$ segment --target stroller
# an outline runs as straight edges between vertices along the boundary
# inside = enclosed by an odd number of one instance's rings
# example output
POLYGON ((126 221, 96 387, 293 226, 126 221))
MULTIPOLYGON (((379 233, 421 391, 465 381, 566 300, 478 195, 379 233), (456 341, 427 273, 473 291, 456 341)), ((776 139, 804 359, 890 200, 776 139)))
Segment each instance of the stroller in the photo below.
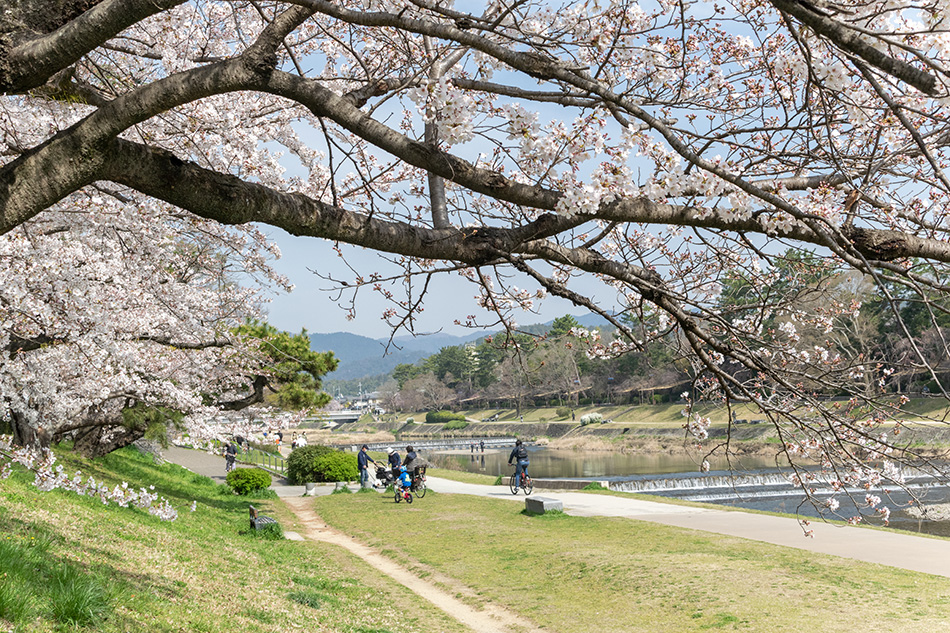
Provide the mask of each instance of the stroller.
POLYGON ((381 466, 377 466, 376 471, 377 485, 384 488, 387 487, 395 481, 391 471, 388 467, 381 466))

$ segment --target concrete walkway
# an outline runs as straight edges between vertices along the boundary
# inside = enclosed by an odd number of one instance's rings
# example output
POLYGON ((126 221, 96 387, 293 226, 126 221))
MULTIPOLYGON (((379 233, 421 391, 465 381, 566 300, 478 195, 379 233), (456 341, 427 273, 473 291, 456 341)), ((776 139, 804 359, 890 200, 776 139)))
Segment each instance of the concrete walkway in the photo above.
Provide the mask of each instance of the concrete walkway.
MULTIPOLYGON (((221 456, 200 451, 171 446, 162 451, 163 457, 168 461, 182 466, 195 473, 209 477, 218 483, 225 483, 226 473, 226 466, 225 459, 221 456)), ((273 476, 273 484, 269 487, 281 497, 295 497, 304 495, 305 487, 287 485, 284 479, 278 476, 273 476)), ((333 488, 333 484, 318 487, 318 494, 329 494, 333 488)), ((238 463, 238 467, 249 467, 250 465, 238 463)))
MULTIPOLYGON (((547 491, 536 489, 531 496, 561 500, 566 513, 577 516, 605 516, 620 517, 744 538, 814 552, 896 567, 950 578, 950 539, 922 537, 905 532, 836 525, 815 521, 808 527, 814 531, 814 538, 804 537, 802 528, 795 519, 708 508, 698 508, 612 496, 575 492, 547 491)), ((224 483, 224 458, 201 452, 173 447, 164 452, 165 459, 224 483)), ((439 493, 477 495, 524 503, 524 494, 512 495, 507 487, 468 484, 430 476, 426 478, 430 489, 439 493)), ((282 497, 298 497, 304 494, 304 486, 287 486, 276 480, 272 488, 282 497)), ((318 494, 329 494, 334 486, 318 486, 318 494)))
MULTIPOLYGON (((814 530, 814 538, 805 537, 802 528, 795 519, 711 508, 698 508, 612 496, 575 492, 545 491, 536 488, 531 496, 561 500, 566 513, 577 516, 607 516, 620 517, 733 536, 789 547, 942 576, 950 578, 950 539, 923 537, 895 530, 882 530, 851 526, 834 525, 814 520, 807 528, 814 530)), ((512 495, 508 487, 467 484, 429 476, 427 481, 431 490, 442 493, 471 494, 524 502, 524 494, 512 495)))

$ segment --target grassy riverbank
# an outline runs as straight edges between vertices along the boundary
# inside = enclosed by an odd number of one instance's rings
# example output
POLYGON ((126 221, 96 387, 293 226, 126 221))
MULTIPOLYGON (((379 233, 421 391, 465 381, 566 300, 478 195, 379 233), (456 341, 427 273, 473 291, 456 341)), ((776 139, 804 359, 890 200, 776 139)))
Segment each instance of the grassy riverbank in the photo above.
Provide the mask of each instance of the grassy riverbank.
POLYGON ((556 514, 534 517, 522 514, 522 506, 508 501, 431 493, 411 506, 396 506, 389 498, 355 494, 315 499, 315 509, 326 522, 377 547, 422 575, 443 583, 474 605, 489 602, 504 605, 549 630, 579 633, 604 631, 686 633, 713 630, 741 630, 770 632, 879 630, 896 631, 942 630, 950 624, 950 580, 733 538, 623 519, 556 514), (412 529, 392 531, 393 520, 412 529), (453 586, 461 582, 469 591, 453 586))
MULTIPOLYGON (((248 532, 248 499, 232 495, 210 480, 173 465, 157 466, 130 448, 92 463, 68 458, 67 473, 77 469, 111 484, 126 480, 132 487, 155 485, 156 491, 179 507, 180 517, 174 522, 161 522, 141 510, 104 506, 99 500, 59 491, 40 493, 30 484, 32 477, 21 470, 0 484, 0 631, 118 631, 233 633, 237 631, 285 632, 295 630, 353 633, 430 633, 464 630, 454 620, 389 579, 371 572, 361 560, 336 547, 322 543, 264 540, 248 532), (193 499, 198 504, 195 513, 187 511, 193 499)), ((289 513, 277 499, 253 500, 264 513, 289 521, 289 513)))
MULTIPOLYGON (((520 503, 431 492, 411 506, 394 504, 389 496, 372 493, 328 496, 313 501, 321 517, 477 607, 487 602, 502 605, 551 631, 658 631, 696 632, 716 629, 762 631, 851 631, 856 627, 894 631, 943 630, 950 622, 950 580, 736 539, 621 519, 523 515, 520 503)), ((212 481, 172 465, 159 466, 130 449, 92 463, 67 457, 67 472, 78 468, 104 482, 128 481, 134 487, 153 485, 179 508, 182 515, 173 523, 160 522, 143 511, 102 505, 99 500, 64 492, 38 493, 22 471, 0 484, 0 631, 200 631, 210 633, 302 630, 350 633, 456 632, 464 629, 453 619, 336 546, 324 543, 266 540, 246 532, 248 500, 231 495, 212 481), (196 513, 187 512, 193 499, 199 504, 196 513)), ((253 503, 295 530, 295 519, 278 499, 259 499, 253 503)))

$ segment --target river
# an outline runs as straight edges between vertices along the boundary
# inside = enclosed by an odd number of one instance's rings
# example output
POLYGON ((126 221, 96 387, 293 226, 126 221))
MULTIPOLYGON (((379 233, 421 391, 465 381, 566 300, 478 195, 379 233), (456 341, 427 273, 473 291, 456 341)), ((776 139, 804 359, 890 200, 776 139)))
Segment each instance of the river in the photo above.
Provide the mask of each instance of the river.
MULTIPOLYGON (((802 492, 789 484, 773 458, 763 457, 743 457, 740 462, 729 464, 722 460, 711 460, 709 473, 701 473, 696 460, 682 454, 627 454, 616 452, 582 452, 529 447, 530 473, 538 478, 594 479, 609 482, 613 489, 723 505, 815 517, 818 512, 808 504, 802 504, 802 492)), ((453 462, 466 471, 492 475, 506 476, 514 470, 506 463, 511 449, 486 450, 483 454, 476 449, 475 454, 468 451, 434 451, 430 457, 437 463, 453 462)), ((919 521, 900 509, 908 504, 910 498, 905 492, 873 490, 891 510, 890 526, 895 528, 950 537, 950 522, 919 521)), ((928 480, 912 482, 914 492, 927 504, 950 503, 950 487, 933 485, 928 480)), ((840 518, 858 514, 857 508, 849 503, 846 495, 838 495, 840 518)), ((858 500, 864 499, 865 490, 853 491, 858 500)))

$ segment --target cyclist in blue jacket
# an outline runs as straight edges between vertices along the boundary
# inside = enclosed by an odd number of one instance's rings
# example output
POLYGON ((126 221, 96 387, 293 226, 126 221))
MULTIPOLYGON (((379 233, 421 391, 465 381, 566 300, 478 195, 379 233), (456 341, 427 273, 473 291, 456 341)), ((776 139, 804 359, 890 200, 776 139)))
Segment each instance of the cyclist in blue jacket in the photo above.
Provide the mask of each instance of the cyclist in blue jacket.
POLYGON ((410 489, 412 484, 412 480, 405 466, 401 466, 398 479, 398 484, 403 491, 410 489))
POLYGON ((527 475, 527 469, 529 465, 528 452, 526 447, 520 439, 518 439, 508 459, 508 464, 512 465, 513 461, 517 459, 517 466, 515 482, 516 488, 520 486, 522 474, 527 475))

